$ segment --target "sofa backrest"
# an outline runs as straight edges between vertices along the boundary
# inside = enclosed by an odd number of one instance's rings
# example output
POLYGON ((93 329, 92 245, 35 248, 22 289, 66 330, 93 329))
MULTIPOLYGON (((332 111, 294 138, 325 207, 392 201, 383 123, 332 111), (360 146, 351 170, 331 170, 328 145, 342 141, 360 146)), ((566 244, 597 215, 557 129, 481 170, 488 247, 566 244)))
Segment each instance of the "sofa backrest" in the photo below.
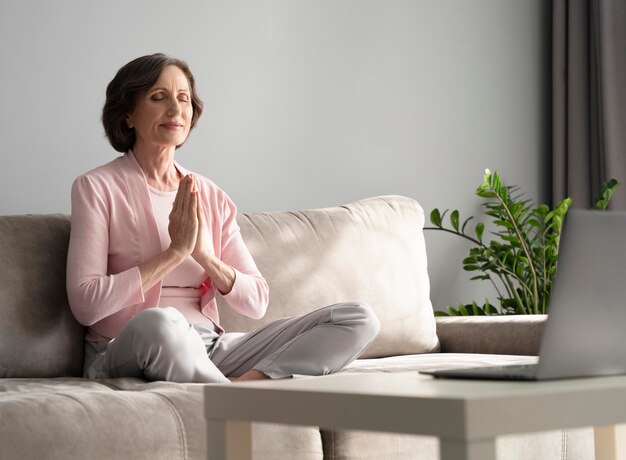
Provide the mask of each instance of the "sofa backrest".
POLYGON ((61 215, 0 216, 0 377, 42 377, 79 376, 82 372, 84 328, 76 322, 69 308, 65 284, 65 273, 70 224, 69 216, 61 215))
POLYGON ((227 307, 223 299, 218 299, 221 323, 229 331, 248 331, 274 319, 301 314, 326 305, 348 300, 362 300, 372 307, 381 321, 381 332, 361 357, 373 357, 430 352, 438 349, 435 321, 430 300, 425 244, 423 235, 424 211, 415 200, 398 196, 387 196, 367 199, 339 207, 304 211, 239 214, 238 219, 243 237, 270 289, 269 307, 265 317, 259 320, 243 317, 227 307))
MULTIPOLYGON (((218 299, 222 325, 229 331, 248 331, 274 319, 306 313, 316 308, 347 300, 360 300, 370 304, 381 321, 381 332, 362 357, 374 357, 434 351, 439 348, 430 300, 425 245, 423 236, 424 212, 417 202, 406 197, 390 196, 367 199, 339 207, 306 211, 240 214, 238 220, 245 241, 270 287, 270 304, 266 316, 259 321, 244 317, 227 308, 222 298, 218 299)), ((41 215, 0 216, 0 377, 41 377, 80 376, 82 372, 84 329, 74 318, 68 304, 65 283, 65 270, 70 228, 69 215, 41 215)))

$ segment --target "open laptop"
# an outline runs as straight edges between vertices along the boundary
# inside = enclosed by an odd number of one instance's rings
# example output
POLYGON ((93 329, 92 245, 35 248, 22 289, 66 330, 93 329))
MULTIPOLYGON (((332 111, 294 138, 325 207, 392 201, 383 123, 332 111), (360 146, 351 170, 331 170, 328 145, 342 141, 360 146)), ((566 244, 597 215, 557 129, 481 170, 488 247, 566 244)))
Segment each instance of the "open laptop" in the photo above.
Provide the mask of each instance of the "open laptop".
POLYGON ((548 316, 542 338, 538 363, 534 365, 513 365, 419 371, 436 377, 508 380, 542 380, 622 374, 626 374, 626 212, 569 210, 566 217, 560 243, 558 268, 554 281, 548 316))

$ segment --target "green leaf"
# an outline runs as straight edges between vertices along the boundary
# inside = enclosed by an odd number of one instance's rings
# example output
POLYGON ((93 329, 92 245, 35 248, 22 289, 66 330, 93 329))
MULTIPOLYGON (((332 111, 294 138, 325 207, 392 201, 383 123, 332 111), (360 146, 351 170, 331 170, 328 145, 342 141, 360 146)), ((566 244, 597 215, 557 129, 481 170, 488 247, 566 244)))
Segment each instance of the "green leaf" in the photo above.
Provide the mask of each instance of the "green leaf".
POLYGON ((516 236, 510 235, 504 234, 506 235, 501 235, 500 238, 511 243, 512 245, 516 247, 520 247, 521 245, 519 240, 516 236))
POLYGON ((490 170, 486 169, 483 177, 483 181, 481 185, 477 188, 475 192, 478 196, 486 198, 492 198, 496 197, 495 189, 492 175, 490 170))
POLYGON ((537 214, 545 219, 545 217, 550 211, 550 210, 549 206, 545 204, 541 204, 535 210, 537 214))
POLYGON ((436 208, 431 211, 430 216, 430 220, 433 225, 437 227, 442 227, 441 215, 440 214, 439 209, 436 208))
POLYGON ((615 191, 619 185, 619 182, 614 179, 612 179, 602 184, 600 195, 596 199, 594 209, 600 210, 604 210, 607 208, 610 201, 615 191))
POLYGON ((492 315, 497 314, 497 312, 490 303, 486 300, 485 303, 485 313, 488 315, 492 315))
POLYGON ((494 220, 493 224, 504 227, 510 230, 514 230, 514 225, 510 222, 506 220, 494 220))
POLYGON ((484 232, 485 226, 483 223, 478 223, 475 228, 475 232, 478 240, 482 242, 482 236, 484 232))
POLYGON ((476 195, 483 198, 494 198, 498 195, 489 189, 483 188, 481 185, 476 191, 476 195))
POLYGON ((480 269, 481 268, 477 265, 471 265, 467 264, 469 265, 464 265, 463 268, 466 271, 475 271, 480 269))
POLYGON ((453 210, 450 216, 450 221, 453 228, 458 232, 459 232, 459 211, 457 210, 453 210))

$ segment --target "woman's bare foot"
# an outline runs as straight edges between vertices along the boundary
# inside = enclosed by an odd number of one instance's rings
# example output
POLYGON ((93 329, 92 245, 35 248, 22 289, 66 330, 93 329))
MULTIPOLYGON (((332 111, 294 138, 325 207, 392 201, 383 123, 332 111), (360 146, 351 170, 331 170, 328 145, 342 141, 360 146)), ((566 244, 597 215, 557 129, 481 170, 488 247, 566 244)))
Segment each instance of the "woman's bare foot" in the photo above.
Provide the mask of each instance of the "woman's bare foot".
POLYGON ((231 382, 243 381, 256 380, 262 380, 269 379, 269 377, 261 372, 259 371, 254 370, 250 370, 245 373, 239 377, 228 377, 231 382))

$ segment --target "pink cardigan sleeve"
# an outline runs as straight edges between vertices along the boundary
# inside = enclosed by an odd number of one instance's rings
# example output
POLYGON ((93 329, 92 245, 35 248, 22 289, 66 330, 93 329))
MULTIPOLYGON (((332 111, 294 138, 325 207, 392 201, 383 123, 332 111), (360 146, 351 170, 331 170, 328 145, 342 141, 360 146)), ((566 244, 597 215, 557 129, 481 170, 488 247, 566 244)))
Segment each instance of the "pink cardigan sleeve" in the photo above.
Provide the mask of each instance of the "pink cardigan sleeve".
POLYGON ((221 237, 221 250, 220 259, 235 269, 235 281, 232 290, 223 296, 231 308, 244 315, 256 319, 263 318, 267 309, 269 298, 269 289, 265 280, 259 271, 249 251, 242 238, 239 227, 236 221, 237 210, 234 204, 227 195, 223 194, 218 205, 221 216, 221 229, 219 229, 221 237))
POLYGON ((71 310, 78 321, 85 326, 89 326, 121 310, 144 301, 139 268, 135 266, 114 274, 108 272, 109 241, 111 216, 111 196, 101 181, 88 175, 78 177, 72 185, 72 194, 71 229, 67 265, 67 291, 71 310))

